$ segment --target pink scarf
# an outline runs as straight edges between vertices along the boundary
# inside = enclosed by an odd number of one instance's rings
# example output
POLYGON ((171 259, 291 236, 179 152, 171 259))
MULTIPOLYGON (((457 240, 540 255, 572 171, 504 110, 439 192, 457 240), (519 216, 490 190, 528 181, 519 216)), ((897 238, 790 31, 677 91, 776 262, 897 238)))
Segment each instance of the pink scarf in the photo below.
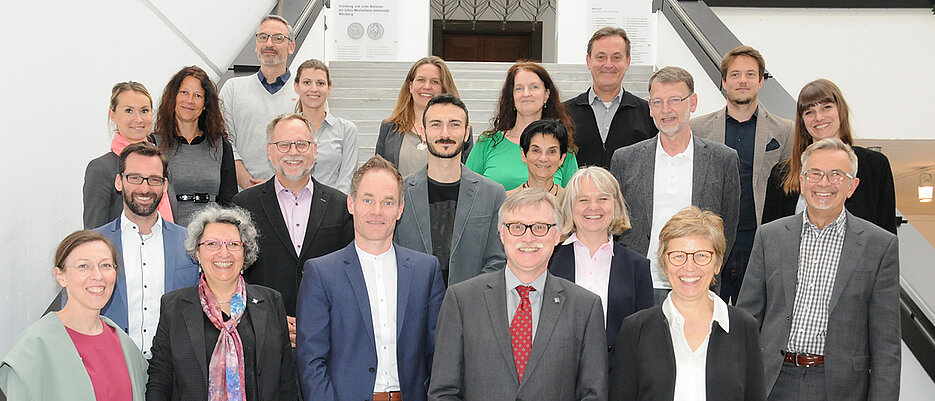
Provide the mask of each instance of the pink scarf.
MULTIPOLYGON (((168 185, 163 185, 163 195, 158 206, 158 210, 162 218, 170 223, 174 223, 174 220, 167 192, 168 185)), ((131 142, 119 132, 114 135, 111 146, 111 151, 119 156, 126 146, 128 146, 131 142)))
POLYGON ((209 401, 245 401, 244 366, 244 353, 241 338, 237 330, 237 325, 245 311, 246 301, 245 284, 242 276, 238 278, 237 290, 230 301, 231 318, 225 322, 215 296, 206 283, 204 275, 202 275, 198 288, 199 295, 202 308, 209 320, 220 332, 218 339, 209 363, 208 378, 209 401))

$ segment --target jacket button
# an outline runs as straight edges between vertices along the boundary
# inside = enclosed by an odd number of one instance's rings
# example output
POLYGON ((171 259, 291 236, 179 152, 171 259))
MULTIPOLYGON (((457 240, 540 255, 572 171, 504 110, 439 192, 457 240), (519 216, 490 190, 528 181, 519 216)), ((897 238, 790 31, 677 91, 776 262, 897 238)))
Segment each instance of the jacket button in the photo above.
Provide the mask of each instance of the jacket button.
POLYGON ((371 367, 367 370, 369 370, 369 372, 373 373, 375 372, 375 368, 373 367, 371 367))

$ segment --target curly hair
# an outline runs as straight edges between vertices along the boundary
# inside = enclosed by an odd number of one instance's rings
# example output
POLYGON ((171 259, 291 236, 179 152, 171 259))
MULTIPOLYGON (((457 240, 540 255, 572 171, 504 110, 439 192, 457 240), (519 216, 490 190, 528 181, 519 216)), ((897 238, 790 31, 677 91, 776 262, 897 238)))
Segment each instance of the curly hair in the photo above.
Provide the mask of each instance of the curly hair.
POLYGON ((197 252, 206 226, 211 223, 231 224, 238 228, 241 240, 244 244, 244 263, 243 270, 245 270, 257 260, 259 251, 258 238, 259 234, 248 212, 240 207, 224 207, 212 204, 193 215, 187 229, 187 236, 184 243, 186 253, 193 259, 197 260, 197 252))
POLYGON ((221 147, 220 140, 228 138, 228 132, 221 111, 217 88, 205 72, 197 66, 187 66, 172 76, 164 89, 161 101, 158 110, 154 132, 160 137, 160 150, 166 152, 171 149, 178 151, 178 145, 176 137, 178 133, 178 124, 175 113, 176 105, 176 97, 185 78, 190 76, 199 80, 204 94, 204 109, 198 119, 198 126, 212 146, 217 149, 221 147))

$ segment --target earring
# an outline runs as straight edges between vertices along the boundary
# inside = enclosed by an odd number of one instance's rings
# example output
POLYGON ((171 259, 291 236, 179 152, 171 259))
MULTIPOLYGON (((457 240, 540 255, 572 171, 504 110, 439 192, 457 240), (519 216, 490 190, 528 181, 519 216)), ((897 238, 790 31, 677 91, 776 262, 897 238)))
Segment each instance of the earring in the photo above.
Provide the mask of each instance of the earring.
POLYGON ((547 103, 544 103, 543 105, 543 109, 546 109, 547 107, 547 103))

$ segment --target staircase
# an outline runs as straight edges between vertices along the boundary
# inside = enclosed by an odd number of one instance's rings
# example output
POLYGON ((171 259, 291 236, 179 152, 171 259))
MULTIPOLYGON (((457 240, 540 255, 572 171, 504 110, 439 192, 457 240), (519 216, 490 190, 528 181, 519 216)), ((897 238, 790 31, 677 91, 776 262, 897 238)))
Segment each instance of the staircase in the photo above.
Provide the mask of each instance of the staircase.
MULTIPOLYGON (((401 85, 412 63, 406 62, 350 62, 332 61, 329 66, 334 89, 329 97, 329 109, 333 114, 353 121, 359 129, 359 163, 363 163, 373 155, 381 121, 389 116, 395 104, 401 85)), ((475 138, 488 128, 496 108, 500 90, 511 63, 447 62, 462 98, 467 107, 475 138)), ((587 90, 591 84, 591 75, 586 66, 575 64, 556 64, 544 63, 545 67, 560 90, 563 102, 587 90)), ((653 65, 632 65, 628 71, 624 81, 624 87, 633 94, 644 98, 648 97, 647 82, 653 71, 653 65)))

